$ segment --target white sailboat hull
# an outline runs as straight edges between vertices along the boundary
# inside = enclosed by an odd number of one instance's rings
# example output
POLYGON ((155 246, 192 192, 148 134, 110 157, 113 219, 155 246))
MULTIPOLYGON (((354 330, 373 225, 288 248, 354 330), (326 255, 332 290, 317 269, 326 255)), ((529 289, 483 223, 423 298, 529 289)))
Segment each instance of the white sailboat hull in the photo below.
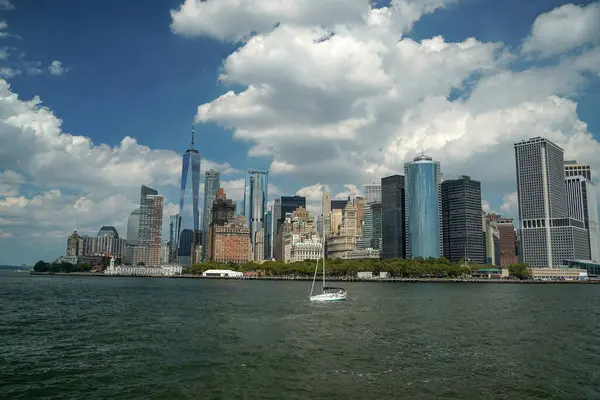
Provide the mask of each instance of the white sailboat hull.
POLYGON ((345 293, 323 293, 318 295, 310 296, 310 301, 317 302, 329 302, 342 301, 347 300, 347 294, 345 293))

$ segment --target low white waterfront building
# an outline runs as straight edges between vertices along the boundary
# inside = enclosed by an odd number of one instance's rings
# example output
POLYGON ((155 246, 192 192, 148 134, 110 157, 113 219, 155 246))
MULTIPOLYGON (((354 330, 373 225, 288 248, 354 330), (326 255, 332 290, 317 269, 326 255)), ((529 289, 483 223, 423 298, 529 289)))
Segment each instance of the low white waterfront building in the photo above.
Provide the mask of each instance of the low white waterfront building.
POLYGON ((229 270, 218 270, 214 269, 212 270, 207 270, 202 273, 203 278, 204 277, 214 277, 235 278, 242 278, 244 273, 235 271, 229 270))
POLYGON ((182 274, 182 266, 178 265, 168 265, 153 267, 135 266, 125 265, 115 266, 114 257, 111 259, 109 267, 104 271, 105 275, 120 276, 172 276, 182 274))

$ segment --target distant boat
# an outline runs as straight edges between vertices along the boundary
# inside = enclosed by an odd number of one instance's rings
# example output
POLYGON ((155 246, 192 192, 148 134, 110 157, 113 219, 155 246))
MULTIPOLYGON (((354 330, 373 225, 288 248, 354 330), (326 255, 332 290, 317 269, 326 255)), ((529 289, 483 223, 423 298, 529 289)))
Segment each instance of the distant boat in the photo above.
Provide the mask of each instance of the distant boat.
MULTIPOLYGON (((326 286, 325 273, 325 258, 323 253, 322 260, 322 266, 323 268, 322 273, 323 277, 322 288, 322 293, 320 294, 313 295, 314 288, 319 265, 319 258, 317 261, 316 265, 310 293, 309 297, 310 301, 319 302, 331 302, 342 301, 347 300, 347 294, 344 288, 336 287, 330 287, 326 286)), ((324 242, 323 247, 324 249, 324 242)))

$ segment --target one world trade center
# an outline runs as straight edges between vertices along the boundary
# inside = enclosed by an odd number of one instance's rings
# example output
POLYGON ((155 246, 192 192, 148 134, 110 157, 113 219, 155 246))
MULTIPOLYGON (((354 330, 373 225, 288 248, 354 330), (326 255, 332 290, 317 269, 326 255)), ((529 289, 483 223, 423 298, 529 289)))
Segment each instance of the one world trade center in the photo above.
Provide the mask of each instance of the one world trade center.
POLYGON ((177 231, 177 236, 178 240, 177 247, 177 262, 185 268, 189 268, 193 260, 194 248, 199 242, 200 229, 199 224, 199 196, 200 174, 201 159, 199 151, 194 148, 194 126, 193 124, 190 148, 183 154, 180 196, 180 202, 177 231))

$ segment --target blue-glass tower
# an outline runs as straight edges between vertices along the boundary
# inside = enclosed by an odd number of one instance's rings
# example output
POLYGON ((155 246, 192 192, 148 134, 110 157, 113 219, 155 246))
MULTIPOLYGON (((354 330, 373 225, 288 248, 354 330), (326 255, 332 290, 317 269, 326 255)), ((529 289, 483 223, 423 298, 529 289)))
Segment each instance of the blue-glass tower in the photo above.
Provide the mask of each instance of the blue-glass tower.
POLYGON ((201 157, 199 152, 194 147, 194 124, 192 128, 191 143, 190 147, 183 155, 180 194, 180 199, 178 233, 178 242, 177 261, 185 268, 191 264, 193 251, 195 234, 200 229, 199 220, 199 196, 200 174, 201 157))
MULTIPOLYGON (((250 170, 247 171, 245 182, 244 205, 244 215, 249 226, 250 230, 250 235, 252 247, 254 250, 255 234, 266 228, 265 224, 266 220, 268 192, 268 171, 264 170, 250 170)), ((267 254, 267 246, 265 245, 265 254, 267 254)))
POLYGON ((405 163, 406 244, 407 250, 407 258, 428 257, 440 258, 441 254, 442 243, 441 226, 441 197, 440 193, 441 175, 440 163, 425 155, 421 155, 415 158, 413 162, 405 163))
POLYGON ((204 184, 204 200, 202 224, 203 236, 202 261, 204 261, 206 257, 207 239, 209 229, 212 219, 212 210, 213 202, 215 201, 217 192, 220 187, 220 172, 212 169, 207 171, 206 170, 204 184))

